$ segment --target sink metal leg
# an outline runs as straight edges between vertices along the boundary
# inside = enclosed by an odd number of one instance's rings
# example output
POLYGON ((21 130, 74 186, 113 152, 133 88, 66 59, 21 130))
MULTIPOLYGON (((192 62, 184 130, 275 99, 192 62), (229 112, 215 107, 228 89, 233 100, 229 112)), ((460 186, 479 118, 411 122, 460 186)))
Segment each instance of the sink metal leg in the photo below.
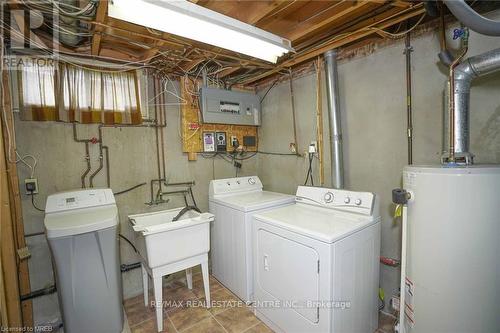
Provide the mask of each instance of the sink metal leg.
POLYGON ((163 330, 163 320, 162 293, 162 276, 158 276, 160 277, 154 277, 153 280, 154 295, 155 301, 156 315, 157 327, 159 333, 163 330))
POLYGON ((193 287, 192 280, 192 268, 188 268, 187 270, 186 268, 186 277, 188 289, 190 289, 190 291, 193 287))
POLYGON ((203 278, 204 289, 206 302, 207 308, 210 308, 211 301, 210 300, 209 278, 208 263, 208 257, 207 255, 207 260, 201 263, 202 272, 203 278))
POLYGON ((144 266, 144 264, 141 264, 142 275, 143 281, 143 285, 144 301, 144 305, 147 306, 148 306, 148 299, 149 289, 148 285, 149 279, 147 271, 144 266))

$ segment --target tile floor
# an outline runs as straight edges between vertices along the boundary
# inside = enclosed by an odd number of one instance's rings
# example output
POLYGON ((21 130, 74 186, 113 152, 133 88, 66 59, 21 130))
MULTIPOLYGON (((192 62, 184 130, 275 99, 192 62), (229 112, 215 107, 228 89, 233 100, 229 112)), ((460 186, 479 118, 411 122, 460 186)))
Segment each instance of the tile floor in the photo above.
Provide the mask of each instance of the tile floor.
MULTIPOLYGON (((163 296, 164 305, 163 332, 176 333, 201 333, 205 332, 216 333, 273 333, 270 329, 254 315, 250 308, 246 307, 237 297, 224 287, 214 278, 210 275, 210 289, 212 301, 221 306, 206 309, 203 305, 205 300, 202 277, 200 272, 193 272, 193 289, 189 290, 183 277, 170 281, 164 281, 163 296)), ((124 301, 124 306, 128 322, 128 326, 131 333, 143 333, 156 332, 156 322, 155 309, 150 306, 145 308, 142 294, 124 301)), ((392 321, 391 317, 381 316, 380 327, 375 333, 392 333, 391 325, 392 321)), ((150 291, 150 302, 152 298, 152 291, 150 291)))
MULTIPOLYGON (((272 331, 257 318, 250 309, 245 306, 241 301, 214 278, 210 275, 210 290, 213 304, 214 300, 218 306, 206 309, 204 305, 205 298, 202 277, 199 272, 193 272, 193 289, 189 290, 183 278, 169 282, 164 282, 163 294, 164 308, 164 332, 174 332, 199 333, 203 332, 224 333, 272 333, 272 331)), ((130 331, 136 333, 156 332, 156 319, 154 307, 144 307, 143 296, 142 294, 133 298, 125 300, 124 305, 130 331)), ((154 298, 150 290, 150 301, 154 298)))

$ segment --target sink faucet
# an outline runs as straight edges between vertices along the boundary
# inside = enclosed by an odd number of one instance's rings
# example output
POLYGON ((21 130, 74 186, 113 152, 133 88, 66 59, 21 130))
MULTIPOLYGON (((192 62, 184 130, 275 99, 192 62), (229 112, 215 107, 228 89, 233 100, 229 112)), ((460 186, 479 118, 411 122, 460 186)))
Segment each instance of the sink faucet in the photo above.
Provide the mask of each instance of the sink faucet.
POLYGON ((201 212, 197 207, 193 206, 187 206, 183 208, 172 220, 174 223, 174 221, 178 221, 184 214, 191 210, 197 211, 198 213, 202 213, 201 212))

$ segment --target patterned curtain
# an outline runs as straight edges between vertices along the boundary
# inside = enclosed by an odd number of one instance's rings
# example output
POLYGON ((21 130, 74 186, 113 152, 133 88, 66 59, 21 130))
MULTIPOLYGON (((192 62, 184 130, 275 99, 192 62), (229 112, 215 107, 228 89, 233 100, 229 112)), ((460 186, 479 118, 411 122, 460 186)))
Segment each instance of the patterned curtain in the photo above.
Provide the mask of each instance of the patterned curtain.
POLYGON ((142 120, 137 72, 133 70, 129 71, 107 70, 64 63, 59 63, 56 68, 40 67, 35 66, 23 69, 21 77, 22 83, 22 120, 53 120, 69 122, 115 124, 140 124, 142 120))

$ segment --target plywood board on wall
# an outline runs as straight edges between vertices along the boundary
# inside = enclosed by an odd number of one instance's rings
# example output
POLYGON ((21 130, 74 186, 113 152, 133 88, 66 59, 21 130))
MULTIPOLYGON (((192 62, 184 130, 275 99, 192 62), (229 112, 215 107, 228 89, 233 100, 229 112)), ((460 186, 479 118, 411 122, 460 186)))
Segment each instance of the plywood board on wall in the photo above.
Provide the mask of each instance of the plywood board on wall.
MULTIPOLYGON (((201 120, 201 113, 198 104, 198 97, 196 91, 195 83, 190 80, 185 78, 181 78, 181 95, 185 102, 181 105, 182 131, 182 143, 183 151, 189 154, 189 160, 196 160, 196 154, 203 151, 202 132, 225 132, 227 140, 227 150, 231 152, 231 137, 236 136, 240 144, 243 144, 243 136, 253 136, 257 139, 257 126, 228 125, 222 124, 203 124, 201 120)), ((248 147, 247 150, 253 152, 257 150, 257 141, 255 147, 248 147)))

